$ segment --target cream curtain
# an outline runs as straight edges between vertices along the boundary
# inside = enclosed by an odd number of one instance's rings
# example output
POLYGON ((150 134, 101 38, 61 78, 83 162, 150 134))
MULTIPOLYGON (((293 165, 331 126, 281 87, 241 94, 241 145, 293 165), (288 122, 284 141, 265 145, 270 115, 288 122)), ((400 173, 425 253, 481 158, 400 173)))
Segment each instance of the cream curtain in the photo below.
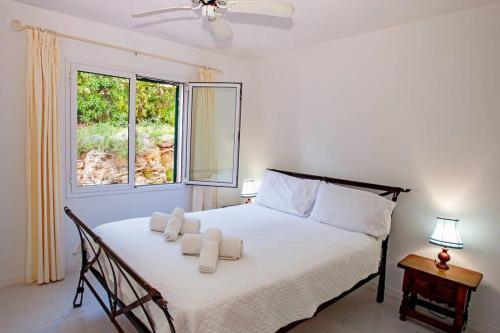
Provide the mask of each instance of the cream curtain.
MULTIPOLYGON (((198 140, 192 140, 191 155, 192 153, 190 171, 195 179, 200 179, 209 180, 216 176, 217 170, 215 136, 215 98, 213 89, 205 88, 198 88, 193 97, 193 103, 196 107, 194 109, 192 129, 194 136, 198 140)), ((217 189, 212 187, 200 186, 193 186, 192 209, 194 211, 206 210, 217 208, 217 189)), ((204 67, 199 74, 199 80, 202 82, 212 82, 215 78, 215 72, 204 67)))
POLYGON ((62 219, 60 180, 60 162, 59 121, 57 109, 57 84, 59 72, 59 51, 58 40, 54 32, 37 29, 28 29, 28 58, 26 83, 27 87, 27 102, 28 116, 26 149, 28 208, 28 237, 26 283, 36 282, 40 284, 64 279, 64 270, 62 256, 62 237, 60 224, 62 219))

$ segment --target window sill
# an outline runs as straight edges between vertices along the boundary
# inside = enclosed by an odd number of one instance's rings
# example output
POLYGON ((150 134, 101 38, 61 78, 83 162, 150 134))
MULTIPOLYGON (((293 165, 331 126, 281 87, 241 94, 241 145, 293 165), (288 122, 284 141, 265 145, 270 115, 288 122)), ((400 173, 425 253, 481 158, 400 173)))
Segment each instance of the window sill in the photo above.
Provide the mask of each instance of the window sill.
POLYGON ((144 193, 165 191, 180 190, 186 189, 186 183, 174 183, 176 184, 154 185, 146 185, 132 188, 122 189, 111 189, 107 190, 102 188, 98 190, 94 191, 73 191, 70 189, 67 190, 66 199, 82 198, 89 197, 108 196, 123 195, 144 193))

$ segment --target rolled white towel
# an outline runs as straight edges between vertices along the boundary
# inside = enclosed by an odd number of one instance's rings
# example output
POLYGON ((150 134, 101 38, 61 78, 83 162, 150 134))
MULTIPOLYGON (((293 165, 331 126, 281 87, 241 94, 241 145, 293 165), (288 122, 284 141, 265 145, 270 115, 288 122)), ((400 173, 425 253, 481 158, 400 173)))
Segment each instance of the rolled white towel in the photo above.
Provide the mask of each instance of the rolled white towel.
POLYGON ((204 239, 201 250, 199 260, 199 271, 202 273, 214 273, 216 269, 218 261, 219 244, 216 239, 212 238, 213 239, 204 239))
POLYGON ((183 220, 177 216, 173 215, 174 216, 171 216, 168 222, 164 231, 164 237, 166 241, 171 242, 176 241, 178 237, 180 231, 182 227, 182 222, 183 220))
POLYGON ((154 212, 151 217, 149 222, 149 226, 150 230, 160 232, 164 232, 164 231, 169 220, 171 216, 172 215, 159 212, 154 212))
POLYGON ((185 255, 199 255, 203 243, 203 239, 204 235, 200 234, 197 234, 187 233, 182 236, 181 243, 181 253, 185 255))
POLYGON ((222 232, 218 229, 212 228, 208 229, 203 238, 202 246, 200 251, 199 264, 199 271, 202 273, 214 273, 216 269, 218 261, 220 243, 222 239, 222 232))
POLYGON ((235 237, 224 237, 220 245, 219 254, 222 254, 222 259, 227 260, 236 260, 240 259, 243 254, 243 242, 241 238, 235 237))
POLYGON ((185 211, 181 208, 178 207, 173 210, 172 215, 176 216, 182 220, 183 219, 184 219, 185 212, 183 212, 185 211))
MULTIPOLYGON (((243 242, 240 238, 236 237, 224 236, 221 241, 219 249, 219 259, 224 260, 236 260, 240 259, 243 253, 243 242)), ((204 235, 188 233, 184 234, 181 240, 181 250, 182 254, 187 255, 199 255, 201 250, 204 235)))
POLYGON ((223 234, 221 230, 216 228, 211 228, 206 231, 207 232, 203 235, 204 237, 204 239, 215 239, 220 243, 223 237, 223 234))
POLYGON ((182 227, 180 233, 181 235, 186 234, 198 234, 200 230, 201 224, 200 220, 198 218, 190 217, 185 217, 183 221, 182 227))

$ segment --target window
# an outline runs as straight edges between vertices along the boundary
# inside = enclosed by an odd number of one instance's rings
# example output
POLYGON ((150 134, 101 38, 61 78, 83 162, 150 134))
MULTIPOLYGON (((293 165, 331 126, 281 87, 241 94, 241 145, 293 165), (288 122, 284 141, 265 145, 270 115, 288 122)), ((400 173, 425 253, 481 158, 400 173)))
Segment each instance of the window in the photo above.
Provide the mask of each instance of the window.
POLYGON ((70 153, 71 159, 69 175, 72 194, 105 191, 128 191, 140 188, 159 188, 184 181, 189 184, 237 187, 241 90, 241 84, 217 83, 201 83, 191 84, 169 81, 133 73, 73 64, 71 68, 71 138, 70 153), (183 114, 187 115, 188 125, 183 127, 183 114), (185 94, 189 96, 188 103, 183 103, 185 94), (184 159, 187 167, 182 169, 184 159))
POLYGON ((189 91, 189 106, 191 110, 188 114, 188 130, 190 134, 188 138, 188 160, 187 183, 192 184, 225 187, 237 187, 238 171, 240 113, 241 91, 241 84, 221 83, 191 83, 189 91))

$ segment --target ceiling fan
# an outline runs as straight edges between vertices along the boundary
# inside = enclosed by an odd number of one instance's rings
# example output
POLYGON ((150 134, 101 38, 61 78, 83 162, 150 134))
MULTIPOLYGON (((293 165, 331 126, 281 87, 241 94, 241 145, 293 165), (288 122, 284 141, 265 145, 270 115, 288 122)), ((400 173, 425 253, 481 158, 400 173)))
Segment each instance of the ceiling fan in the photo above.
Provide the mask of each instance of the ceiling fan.
POLYGON ((291 3, 280 1, 258 0, 192 0, 192 5, 181 5, 162 8, 132 14, 132 17, 138 18, 161 14, 169 12, 189 10, 195 10, 202 9, 201 13, 203 17, 206 17, 211 28, 214 38, 218 41, 224 41, 232 38, 233 34, 230 26, 224 17, 225 12, 234 13, 253 14, 279 17, 286 18, 291 18, 295 11, 294 7, 291 3))

